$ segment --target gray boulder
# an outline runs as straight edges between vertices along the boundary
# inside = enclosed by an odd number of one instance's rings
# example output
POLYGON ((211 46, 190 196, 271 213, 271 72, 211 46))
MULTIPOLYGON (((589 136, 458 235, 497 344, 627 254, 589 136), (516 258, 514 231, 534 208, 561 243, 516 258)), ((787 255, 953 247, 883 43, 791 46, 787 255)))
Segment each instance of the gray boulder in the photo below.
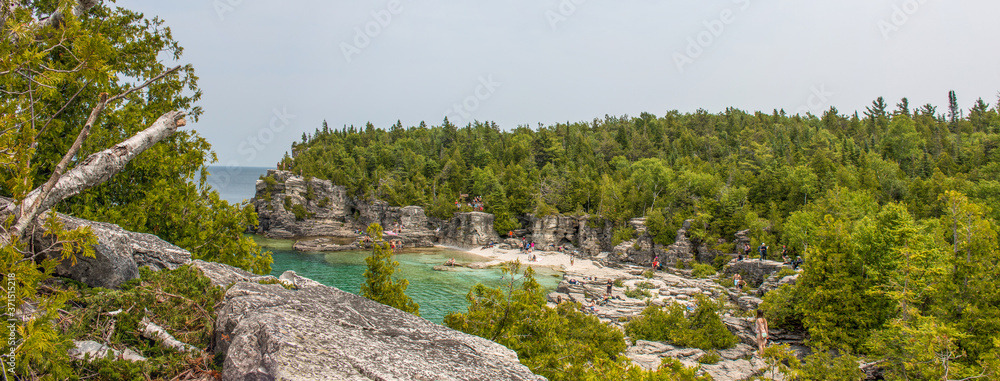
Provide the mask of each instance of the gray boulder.
POLYGON ((288 290, 280 286, 241 282, 230 288, 218 313, 215 336, 215 351, 225 355, 222 380, 544 380, 519 363, 514 352, 496 343, 450 329, 358 296, 312 282, 297 281, 300 290, 288 290))
MULTIPOLYGON (((77 257, 77 262, 74 266, 71 259, 62 260, 55 270, 56 275, 73 279, 94 287, 114 288, 127 281, 139 277, 138 268, 147 266, 154 270, 174 269, 191 261, 191 257, 188 251, 164 241, 154 235, 127 231, 117 225, 80 219, 62 214, 58 214, 66 229, 70 230, 85 226, 90 228, 98 240, 94 248, 95 258, 77 257)), ((46 235, 42 229, 35 229, 30 237, 33 250, 48 250, 48 256, 59 260, 61 244, 55 244, 55 238, 46 235)))

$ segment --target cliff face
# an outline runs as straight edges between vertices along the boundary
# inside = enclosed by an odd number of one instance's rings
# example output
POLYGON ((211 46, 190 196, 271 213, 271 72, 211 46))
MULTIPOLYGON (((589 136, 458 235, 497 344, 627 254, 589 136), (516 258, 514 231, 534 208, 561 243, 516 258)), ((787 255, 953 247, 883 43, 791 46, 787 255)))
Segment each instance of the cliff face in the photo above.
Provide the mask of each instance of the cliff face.
MULTIPOLYGON (((437 244, 468 248, 479 247, 502 239, 493 228, 494 215, 479 212, 457 213, 448 221, 430 220, 420 206, 395 207, 382 200, 358 200, 348 197, 346 187, 333 185, 329 180, 307 179, 287 171, 269 170, 265 180, 258 180, 254 203, 261 221, 256 233, 276 238, 302 238, 325 237, 357 238, 356 230, 363 230, 371 223, 380 223, 387 234, 387 239, 400 240, 408 247, 425 247, 437 244)), ((561 246, 569 250, 578 250, 582 255, 594 257, 603 252, 613 252, 612 260, 649 266, 657 255, 663 265, 670 266, 695 260, 710 262, 716 254, 699 242, 692 242, 688 237, 689 222, 679 230, 674 244, 667 246, 655 244, 647 233, 644 219, 634 219, 629 222, 638 236, 615 247, 611 246, 613 226, 609 221, 592 219, 588 216, 555 215, 538 217, 529 214, 521 219, 523 229, 517 231, 518 236, 527 236, 540 250, 554 250, 561 246)), ((351 250, 353 246, 321 239, 299 241, 295 248, 306 251, 328 251, 351 250)))
POLYGON ((259 219, 258 233, 277 238, 309 237, 318 236, 334 236, 339 237, 352 236, 356 227, 350 219, 355 211, 353 203, 347 196, 346 187, 336 186, 327 180, 311 179, 307 181, 302 177, 293 175, 287 171, 268 170, 267 177, 274 180, 258 180, 256 184, 256 195, 253 200, 259 219))
POLYGON ((492 242, 499 242, 500 238, 493 227, 494 217, 492 214, 477 212, 469 212, 467 213, 456 213, 452 219, 443 223, 437 233, 437 239, 439 244, 467 248, 483 246, 492 242))
POLYGON ((604 251, 610 251, 611 226, 605 222, 599 226, 591 226, 589 216, 578 216, 550 215, 538 218, 532 215, 527 217, 530 224, 530 234, 537 247, 544 249, 554 248, 561 246, 571 250, 576 249, 582 253, 591 256, 595 256, 604 251))
POLYGON ((334 237, 357 238, 356 230, 364 230, 369 224, 378 222, 392 239, 400 239, 410 246, 430 246, 434 244, 434 232, 429 228, 428 220, 421 207, 411 206, 402 208, 389 206, 386 202, 377 200, 371 202, 355 200, 348 196, 346 187, 334 185, 329 180, 307 179, 287 171, 269 170, 265 179, 256 181, 256 194, 253 200, 260 221, 255 233, 275 238, 334 237), (404 231, 400 235, 397 222, 402 225, 404 231))

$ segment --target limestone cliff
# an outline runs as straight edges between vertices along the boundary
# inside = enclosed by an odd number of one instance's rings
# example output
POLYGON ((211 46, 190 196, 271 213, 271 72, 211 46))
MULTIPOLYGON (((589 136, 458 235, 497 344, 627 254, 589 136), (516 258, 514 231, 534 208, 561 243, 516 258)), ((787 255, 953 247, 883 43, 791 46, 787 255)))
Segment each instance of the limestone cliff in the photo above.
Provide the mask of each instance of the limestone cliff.
MULTIPOLYGON (((265 177, 257 181, 253 203, 258 214, 259 222, 256 233, 276 238, 339 237, 357 238, 356 230, 363 230, 371 223, 380 223, 387 234, 411 246, 424 247, 434 245, 435 237, 422 208, 418 206, 394 207, 383 201, 356 200, 348 196, 346 187, 334 185, 328 180, 301 177, 287 171, 269 170, 265 177)), ((302 247, 316 248, 321 246, 307 244, 302 247)))
POLYGON ((493 227, 494 215, 480 212, 468 212, 466 213, 456 213, 451 220, 444 222, 437 232, 437 239, 440 244, 465 248, 471 248, 485 245, 494 242, 499 242, 500 238, 493 227))

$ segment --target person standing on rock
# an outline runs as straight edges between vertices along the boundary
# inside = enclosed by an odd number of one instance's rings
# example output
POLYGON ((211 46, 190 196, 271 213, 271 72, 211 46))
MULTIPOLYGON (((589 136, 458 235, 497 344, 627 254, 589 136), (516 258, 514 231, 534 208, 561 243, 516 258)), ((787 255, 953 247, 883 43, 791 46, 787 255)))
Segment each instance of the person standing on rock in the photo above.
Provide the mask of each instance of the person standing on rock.
POLYGON ((761 261, 765 260, 767 253, 767 248, 766 244, 762 242, 760 248, 759 246, 760 258, 761 261))
POLYGON ((762 309, 757 309, 755 324, 756 332, 756 337, 760 356, 767 344, 768 336, 768 325, 767 321, 764 316, 762 309))
POLYGON ((609 296, 609 298, 612 294, 613 284, 613 280, 609 278, 607 282, 607 296, 609 296))

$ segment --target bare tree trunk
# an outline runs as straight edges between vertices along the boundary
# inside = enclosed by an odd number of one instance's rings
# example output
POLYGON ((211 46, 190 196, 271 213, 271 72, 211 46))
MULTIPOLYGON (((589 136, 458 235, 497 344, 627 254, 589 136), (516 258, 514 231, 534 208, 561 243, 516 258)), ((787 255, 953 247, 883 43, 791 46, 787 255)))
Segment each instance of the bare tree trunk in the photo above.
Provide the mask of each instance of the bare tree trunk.
POLYGON ((128 139, 108 149, 92 154, 57 180, 47 192, 41 187, 34 189, 19 203, 9 203, 7 212, 14 212, 15 222, 4 241, 9 242, 9 238, 20 239, 37 216, 63 200, 110 179, 115 174, 121 171, 134 158, 158 142, 174 134, 178 128, 186 124, 183 111, 171 111, 161 116, 151 126, 128 139))

